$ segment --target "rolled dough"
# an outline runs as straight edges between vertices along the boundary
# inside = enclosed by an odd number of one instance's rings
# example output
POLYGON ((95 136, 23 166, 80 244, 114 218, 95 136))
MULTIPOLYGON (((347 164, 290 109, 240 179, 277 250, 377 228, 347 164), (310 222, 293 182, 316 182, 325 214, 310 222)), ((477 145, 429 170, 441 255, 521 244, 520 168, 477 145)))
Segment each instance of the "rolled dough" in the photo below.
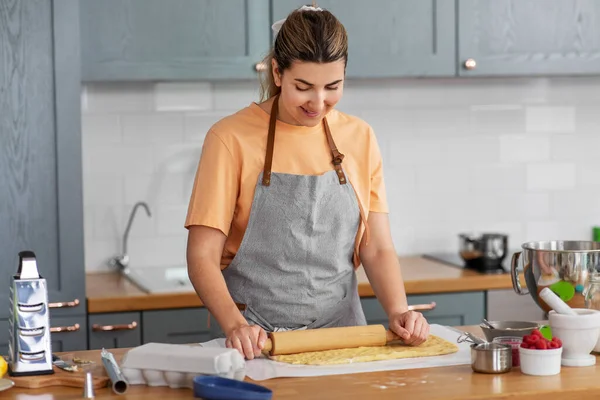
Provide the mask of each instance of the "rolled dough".
POLYGON ((418 346, 409 346, 401 344, 389 344, 385 346, 363 347, 322 351, 310 352, 288 355, 269 356, 271 359, 280 362, 293 364, 314 365, 324 365, 343 364, 384 360, 422 357, 442 355, 454 353, 458 351, 458 346, 435 335, 429 335, 428 339, 422 344, 418 346))

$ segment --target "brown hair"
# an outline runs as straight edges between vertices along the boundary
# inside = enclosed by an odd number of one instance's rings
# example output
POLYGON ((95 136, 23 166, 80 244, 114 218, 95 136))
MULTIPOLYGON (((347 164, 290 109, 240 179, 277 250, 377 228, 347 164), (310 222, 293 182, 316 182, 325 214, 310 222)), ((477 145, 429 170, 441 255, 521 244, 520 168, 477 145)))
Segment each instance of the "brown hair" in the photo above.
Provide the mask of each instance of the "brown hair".
POLYGON ((266 68, 262 72, 260 97, 263 101, 279 93, 281 89, 275 85, 272 67, 272 60, 275 59, 281 73, 290 67, 294 61, 299 61, 321 63, 327 63, 342 60, 347 64, 348 48, 347 33, 340 21, 330 12, 326 10, 319 11, 298 9, 291 12, 286 19, 277 35, 272 49, 263 62, 266 68))

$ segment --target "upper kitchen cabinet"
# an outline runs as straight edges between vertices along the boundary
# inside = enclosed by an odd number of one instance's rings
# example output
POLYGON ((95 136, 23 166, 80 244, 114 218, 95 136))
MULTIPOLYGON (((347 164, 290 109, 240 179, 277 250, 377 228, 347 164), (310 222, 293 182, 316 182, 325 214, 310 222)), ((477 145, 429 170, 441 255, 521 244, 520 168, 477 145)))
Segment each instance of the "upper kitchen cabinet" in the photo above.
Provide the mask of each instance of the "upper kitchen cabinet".
POLYGON ((503 75, 570 75, 600 73, 600 2, 595 0, 458 0, 459 64, 459 76, 503 75))
MULTIPOLYGON (((331 11, 345 25, 349 39, 349 58, 346 76, 354 78, 383 77, 456 76, 455 33, 455 0, 320 0, 317 5, 331 11)), ((289 12, 309 2, 296 0, 273 0, 272 4, 274 21, 285 18, 289 12)))
POLYGON ((217 79, 236 79, 255 78, 257 67, 269 49, 270 37, 269 0, 80 0, 82 56, 82 77, 85 81, 186 80, 217 79))
MULTIPOLYGON (((36 254, 39 272, 47 281, 51 311, 51 324, 62 332, 71 332, 64 326, 85 326, 86 315, 81 166, 80 67, 78 9, 78 0, 14 0, 9 3, 0 0, 0 235, 0 318, 8 317, 9 310, 9 287, 11 278, 17 271, 20 251, 31 250, 36 254)), ((0 329, 0 343, 8 332, 0 329)), ((74 335, 60 335, 66 339, 74 335)))

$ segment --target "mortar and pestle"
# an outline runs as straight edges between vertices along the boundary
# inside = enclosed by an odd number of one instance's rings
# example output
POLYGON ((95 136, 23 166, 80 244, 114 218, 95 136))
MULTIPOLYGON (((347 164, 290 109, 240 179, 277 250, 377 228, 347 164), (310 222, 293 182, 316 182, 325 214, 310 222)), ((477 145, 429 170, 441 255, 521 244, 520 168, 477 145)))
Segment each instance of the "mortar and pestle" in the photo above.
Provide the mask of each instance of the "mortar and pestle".
POLYGON ((591 353, 598 344, 600 337, 600 311, 591 309, 576 308, 572 308, 568 305, 553 292, 549 288, 545 288, 540 292, 540 296, 552 309, 549 313, 549 324, 551 328, 553 336, 558 337, 562 341, 563 349, 561 361, 561 365, 566 366, 591 366, 596 364, 596 357, 591 353))

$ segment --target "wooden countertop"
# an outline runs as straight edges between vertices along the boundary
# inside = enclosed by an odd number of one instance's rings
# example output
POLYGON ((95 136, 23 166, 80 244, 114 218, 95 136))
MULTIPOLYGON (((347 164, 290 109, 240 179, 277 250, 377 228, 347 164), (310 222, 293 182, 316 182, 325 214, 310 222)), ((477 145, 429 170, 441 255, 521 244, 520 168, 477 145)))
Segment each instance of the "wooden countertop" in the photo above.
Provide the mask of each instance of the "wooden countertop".
MULTIPOLYGON (((281 378, 255 382, 273 390, 273 399, 284 400, 313 399, 411 399, 427 400, 452 399, 458 400, 509 399, 530 400, 556 398, 567 400, 579 398, 600 398, 600 364, 590 367, 571 368, 563 367, 559 375, 547 377, 524 376, 517 367, 507 374, 484 374, 474 373, 469 365, 379 372, 304 378, 281 378)), ((166 387, 151 387, 138 385, 131 387, 125 395, 117 396, 108 387, 95 391, 96 399, 121 399, 125 400, 142 399, 188 399, 194 397, 190 389, 170 389, 166 387)), ((28 389, 14 388, 0 394, 1 398, 14 400, 37 395, 45 400, 82 398, 82 388, 52 387, 43 389, 28 389)), ((78 357, 100 361, 100 351, 91 351, 75 352, 78 357)), ((472 326, 460 328, 482 336, 480 328, 472 326)), ((118 362, 127 349, 111 350, 118 362)), ((105 373, 101 368, 94 373, 105 373)))
MULTIPOLYGON (((175 293, 147 294, 117 273, 110 273, 89 273, 86 277, 87 307, 89 313, 102 313, 194 307, 203 306, 195 292, 175 293)), ((418 256, 412 257, 399 257, 407 294, 445 293, 502 289, 512 289, 510 274, 489 275, 450 266, 418 256)), ((362 268, 357 271, 359 283, 359 293, 361 297, 373 297, 374 293, 362 268)))

